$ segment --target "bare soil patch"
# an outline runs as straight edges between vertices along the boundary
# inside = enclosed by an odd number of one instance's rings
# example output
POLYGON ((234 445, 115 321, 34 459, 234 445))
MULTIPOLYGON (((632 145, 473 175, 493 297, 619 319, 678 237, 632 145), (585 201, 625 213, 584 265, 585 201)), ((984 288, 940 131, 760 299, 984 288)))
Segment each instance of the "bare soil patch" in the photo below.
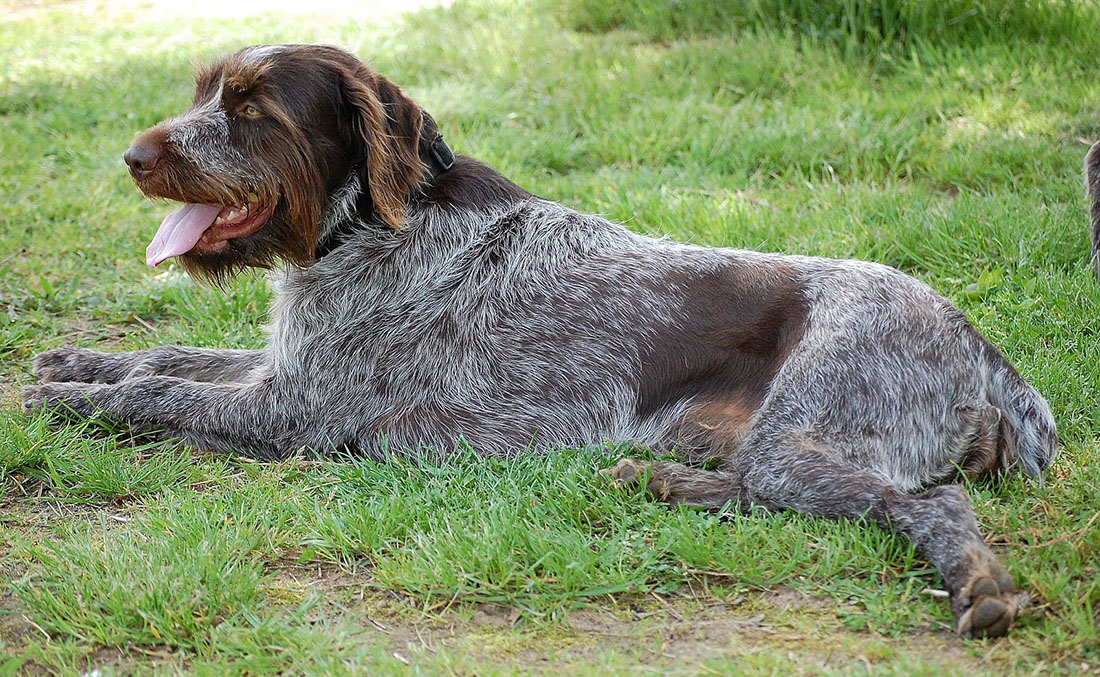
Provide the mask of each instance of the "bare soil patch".
POLYGON ((622 661, 646 672, 708 673, 709 663, 755 657, 780 658, 800 673, 816 673, 895 660, 900 653, 926 657, 944 668, 972 672, 983 668, 952 631, 930 631, 893 638, 846 629, 837 617, 835 602, 812 597, 790 588, 748 593, 725 601, 688 594, 668 596, 651 595, 606 602, 569 613, 563 620, 529 618, 521 610, 498 604, 445 604, 425 610, 396 592, 377 590, 368 573, 353 573, 333 566, 284 568, 275 576, 273 594, 297 604, 310 592, 322 595, 322 609, 364 628, 363 641, 385 644, 395 657, 413 662, 417 657, 449 652, 463 658, 464 665, 489 666, 546 674, 574 674, 578 669, 622 661))

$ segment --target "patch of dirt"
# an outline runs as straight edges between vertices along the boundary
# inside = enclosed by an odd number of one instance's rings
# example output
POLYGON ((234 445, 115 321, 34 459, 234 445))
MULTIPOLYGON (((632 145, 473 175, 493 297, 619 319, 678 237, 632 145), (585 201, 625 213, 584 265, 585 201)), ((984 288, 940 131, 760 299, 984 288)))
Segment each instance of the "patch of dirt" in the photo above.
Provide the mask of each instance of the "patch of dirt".
POLYGON ((612 655, 626 668, 634 664, 659 673, 670 670, 694 673, 709 671, 708 662, 756 656, 780 661, 799 672, 814 673, 895 661, 911 654, 945 668, 966 672, 979 665, 962 641, 949 631, 928 631, 894 638, 847 630, 836 616, 837 604, 786 588, 734 596, 726 601, 708 597, 651 595, 615 602, 599 608, 571 611, 562 622, 531 621, 516 609, 498 604, 455 605, 432 611, 421 610, 400 594, 373 589, 369 574, 347 572, 331 565, 282 568, 274 577, 270 593, 290 604, 298 604, 310 593, 323 596, 322 611, 364 628, 363 641, 383 644, 400 660, 411 662, 443 653, 460 657, 459 665, 504 667, 549 674, 567 674, 597 667, 612 655))
MULTIPOLYGON (((707 662, 765 654, 786 657, 789 667, 811 672, 844 667, 875 658, 879 650, 867 654, 862 645, 887 641, 922 655, 935 655, 938 661, 964 666, 969 656, 953 635, 942 633, 925 634, 891 640, 845 630, 834 614, 823 611, 827 604, 785 589, 779 595, 786 598, 803 597, 805 605, 773 606, 774 592, 721 602, 660 598, 656 607, 648 611, 625 613, 616 608, 573 612, 559 629, 546 629, 514 627, 488 638, 476 622, 459 627, 446 639, 469 652, 478 661, 498 662, 507 657, 509 664, 548 673, 569 673, 571 664, 592 664, 611 651, 655 671, 684 670, 692 674, 708 670, 707 662)), ((498 614, 508 619, 508 610, 500 610, 498 614)))
MULTIPOLYGON (((0 499, 0 668, 6 667, 2 657, 23 657, 28 644, 36 640, 51 639, 50 634, 24 613, 26 609, 7 583, 23 576, 27 570, 25 562, 18 554, 19 550, 47 539, 50 531, 62 524, 78 522, 105 524, 108 529, 121 528, 132 519, 141 506, 133 502, 73 503, 51 500, 40 495, 29 495, 20 490, 32 484, 41 488, 40 483, 9 484, 7 497, 0 499)), ((88 669, 99 668, 110 674, 128 674, 134 661, 127 653, 116 648, 91 647, 86 656, 88 669)), ((158 648, 134 647, 135 651, 156 661, 170 661, 174 664, 180 663, 180 658, 158 648)), ((45 668, 30 660, 18 666, 16 674, 37 676, 57 674, 54 670, 45 668)))
POLYGON ((0 526, 19 532, 33 539, 64 520, 105 518, 107 524, 124 524, 133 520, 135 511, 141 507, 133 501, 73 502, 49 500, 44 492, 44 486, 34 481, 20 483, 17 476, 9 479, 8 495, 0 499, 0 526), (28 486, 41 490, 34 493, 19 491, 28 486))

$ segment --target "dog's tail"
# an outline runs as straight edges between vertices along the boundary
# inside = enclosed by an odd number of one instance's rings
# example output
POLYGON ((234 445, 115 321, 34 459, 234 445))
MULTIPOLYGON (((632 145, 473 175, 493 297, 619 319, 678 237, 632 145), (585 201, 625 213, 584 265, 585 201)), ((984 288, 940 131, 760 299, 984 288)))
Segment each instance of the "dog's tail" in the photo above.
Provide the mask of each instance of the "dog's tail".
POLYGON ((1019 465, 1028 474, 1041 480, 1042 473, 1052 464, 1059 452, 1060 444, 1053 415, 1047 402, 1033 386, 1027 382, 995 346, 982 337, 981 352, 987 386, 987 395, 991 404, 1000 410, 1002 418, 1001 430, 1005 448, 1004 461, 1007 466, 1019 465))
POLYGON ((1085 173, 1087 193, 1090 204, 1092 252, 1091 261, 1094 277, 1100 281, 1100 142, 1096 142, 1090 149, 1086 156, 1085 163, 1085 173))

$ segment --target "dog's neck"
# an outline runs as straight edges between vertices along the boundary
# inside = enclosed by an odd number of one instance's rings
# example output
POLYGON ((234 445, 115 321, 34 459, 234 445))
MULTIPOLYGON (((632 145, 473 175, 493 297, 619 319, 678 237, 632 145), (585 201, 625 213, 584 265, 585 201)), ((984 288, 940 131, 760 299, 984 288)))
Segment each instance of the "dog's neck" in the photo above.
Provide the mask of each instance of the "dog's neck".
POLYGON ((445 142, 442 133, 435 132, 434 138, 428 145, 428 152, 420 154, 427 168, 423 184, 430 184, 441 174, 451 169, 455 162, 455 155, 445 142))
MULTIPOLYGON (((362 185, 359 168, 353 168, 345 182, 332 195, 322 218, 315 256, 315 260, 319 261, 342 244, 349 233, 364 226, 363 220, 358 216, 357 205, 362 194, 362 185)), ((434 137, 420 156, 425 166, 425 172, 419 189, 421 190, 453 167, 455 162, 455 156, 444 140, 442 134, 434 131, 434 137)))

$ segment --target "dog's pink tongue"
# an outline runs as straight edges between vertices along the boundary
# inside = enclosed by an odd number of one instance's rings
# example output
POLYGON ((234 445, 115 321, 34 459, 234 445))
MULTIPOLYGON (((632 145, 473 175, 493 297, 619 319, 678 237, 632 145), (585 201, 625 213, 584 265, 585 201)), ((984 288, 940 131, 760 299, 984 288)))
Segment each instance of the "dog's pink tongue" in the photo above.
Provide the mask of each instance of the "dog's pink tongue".
POLYGON ((171 257, 185 253, 193 248, 203 234, 212 224, 222 210, 221 205, 213 205, 189 203, 179 210, 168 215, 162 222, 152 241, 147 248, 147 265, 154 266, 171 257))

